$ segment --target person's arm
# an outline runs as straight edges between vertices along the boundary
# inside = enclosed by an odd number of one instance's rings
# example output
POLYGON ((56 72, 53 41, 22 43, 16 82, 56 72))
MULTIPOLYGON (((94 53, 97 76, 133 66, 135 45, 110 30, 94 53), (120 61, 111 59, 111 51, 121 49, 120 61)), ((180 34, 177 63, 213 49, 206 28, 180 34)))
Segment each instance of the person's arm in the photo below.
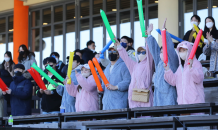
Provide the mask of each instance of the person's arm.
POLYGON ((77 73, 76 76, 78 82, 82 88, 83 89, 84 89, 89 92, 92 92, 97 90, 97 86, 95 81, 93 75, 89 76, 88 78, 84 78, 81 74, 77 73))
POLYGON ((56 89, 57 93, 61 96, 63 96, 64 92, 64 86, 62 85, 58 85, 58 87, 56 89))
POLYGON ((75 97, 76 97, 77 91, 77 86, 79 85, 74 85, 74 83, 70 83, 72 84, 67 84, 66 87, 66 89, 69 95, 75 97))
POLYGON ((211 49, 214 49, 218 51, 218 43, 215 41, 214 40, 211 44, 211 49))
POLYGON ((192 66, 193 61, 190 61, 190 64, 192 67, 189 66, 190 72, 191 77, 192 77, 194 82, 198 84, 202 82, 204 79, 204 74, 202 66, 200 62, 199 61, 195 61, 195 62, 192 66))
POLYGON ((136 64, 136 62, 131 59, 128 55, 125 49, 120 45, 116 46, 119 47, 117 49, 119 53, 120 56, 125 63, 131 75, 133 73, 133 69, 136 64))
POLYGON ((203 48, 203 52, 206 56, 210 56, 211 54, 211 46, 207 43, 203 48))
POLYGON ((11 92, 11 96, 12 95, 18 98, 23 99, 27 99, 31 97, 32 95, 32 91, 33 87, 31 82, 28 80, 26 80, 24 87, 22 89, 16 88, 16 90, 12 90, 11 92))
MULTIPOLYGON (((176 81, 177 75, 173 73, 174 72, 170 69, 166 71, 165 72, 164 77, 165 81, 169 83, 170 85, 175 86, 176 86, 176 81)), ((182 80, 182 79, 181 78, 181 80, 182 80)))
POLYGON ((32 54, 30 57, 31 67, 34 62, 37 66, 37 62, 34 56, 32 54))
POLYGON ((104 58, 105 59, 100 59, 101 64, 105 67, 107 67, 110 62, 108 59, 104 58))
POLYGON ((169 64, 172 71, 175 72, 177 69, 179 65, 179 61, 178 56, 174 48, 174 42, 173 44, 172 39, 169 33, 167 31, 166 33, 167 46, 168 60, 169 64))
POLYGON ((129 72, 126 66, 123 66, 122 68, 121 75, 123 80, 120 82, 119 82, 117 86, 118 86, 118 91, 128 91, 129 85, 130 85, 131 77, 129 72))

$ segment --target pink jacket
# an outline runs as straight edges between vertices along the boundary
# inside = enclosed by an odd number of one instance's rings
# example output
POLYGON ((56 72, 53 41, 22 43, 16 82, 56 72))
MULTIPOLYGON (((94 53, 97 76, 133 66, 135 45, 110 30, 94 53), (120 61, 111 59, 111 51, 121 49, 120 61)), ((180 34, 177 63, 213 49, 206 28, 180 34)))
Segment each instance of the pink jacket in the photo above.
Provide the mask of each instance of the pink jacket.
POLYGON ((171 70, 165 71, 165 73, 164 77, 167 82, 173 86, 176 86, 177 90, 177 96, 178 94, 177 100, 178 104, 190 104, 201 103, 205 103, 205 99, 203 83, 204 78, 203 69, 201 64, 194 56, 192 68, 190 70, 188 63, 188 58, 190 54, 192 49, 192 45, 189 42, 185 41, 184 41, 177 46, 177 55, 178 55, 180 64, 176 72, 174 74, 171 70), (184 66, 184 69, 182 65, 181 66, 181 61, 179 56, 178 54, 180 46, 184 46, 188 48, 188 53, 184 66))
POLYGON ((98 106, 98 95, 96 83, 93 76, 92 75, 87 78, 84 78, 81 74, 77 73, 76 76, 78 83, 82 88, 80 92, 79 93, 77 89, 78 85, 74 85, 73 83, 69 85, 67 83, 66 87, 67 91, 71 96, 76 97, 76 102, 75 104, 76 112, 87 111, 95 111, 99 109, 98 106))
POLYGON ((154 70, 154 65, 152 56, 149 50, 147 45, 145 45, 147 46, 142 48, 146 49, 146 57, 142 62, 138 63, 138 57, 136 53, 136 58, 137 62, 133 61, 128 55, 126 51, 122 46, 118 46, 118 48, 119 54, 125 63, 131 75, 131 82, 129 87, 128 94, 129 108, 142 107, 149 107, 153 106, 153 93, 151 83, 152 85, 152 77, 154 70), (132 101, 132 90, 133 88, 148 89, 150 90, 149 102, 148 103, 132 101))

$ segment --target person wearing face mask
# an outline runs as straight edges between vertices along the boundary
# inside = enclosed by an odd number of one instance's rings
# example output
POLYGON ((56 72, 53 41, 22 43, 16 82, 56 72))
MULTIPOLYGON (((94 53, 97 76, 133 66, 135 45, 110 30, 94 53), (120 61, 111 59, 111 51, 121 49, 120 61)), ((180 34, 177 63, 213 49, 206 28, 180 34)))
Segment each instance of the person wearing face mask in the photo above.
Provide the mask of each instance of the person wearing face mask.
POLYGON ((80 51, 82 51, 82 59, 84 60, 84 64, 87 64, 89 60, 92 60, 95 56, 97 54, 95 50, 95 46, 96 48, 95 43, 95 42, 91 40, 89 41, 88 41, 86 45, 87 45, 87 48, 86 48, 80 51))
POLYGON ((25 45, 22 45, 20 46, 18 52, 19 50, 18 63, 19 63, 24 65, 26 70, 30 69, 33 63, 37 64, 36 60, 35 59, 35 54, 34 53, 29 51, 25 45))
POLYGON ((142 107, 149 107, 153 106, 153 92, 151 84, 152 84, 152 76, 154 72, 153 58, 149 50, 147 44, 146 47, 140 47, 137 49, 137 53, 135 57, 136 57, 136 61, 132 60, 128 55, 128 54, 123 46, 116 40, 117 42, 115 43, 116 45, 120 56, 125 63, 129 71, 131 76, 131 80, 128 91, 128 98, 129 108, 142 107), (133 90, 134 89, 140 89, 149 90, 149 100, 148 102, 134 101, 132 100, 133 90))
POLYGON ((5 92, 3 92, 4 98, 8 101, 10 101, 11 109, 11 115, 16 116, 31 115, 31 111, 32 95, 32 89, 33 89, 31 81, 23 77, 23 74, 25 70, 25 66, 22 64, 16 64, 13 69, 14 71, 15 76, 13 77, 13 81, 10 85, 9 89, 5 92))
MULTIPOLYGON (((164 78, 164 72, 165 70, 163 66, 164 62, 163 61, 163 51, 162 47, 160 48, 156 40, 151 34, 151 33, 153 30, 153 24, 150 24, 148 28, 147 29, 148 38, 147 39, 147 44, 152 56, 154 60, 155 68, 156 72, 154 76, 154 95, 153 106, 162 106, 173 105, 177 105, 177 94, 175 86, 173 86, 166 82, 164 78)), ((167 45, 168 59, 169 66, 171 70, 175 73, 179 65, 178 57, 174 48, 174 44, 172 41, 170 36, 168 32, 166 34, 167 45)), ((165 29, 166 21, 166 19, 163 25, 163 29, 165 29)))
POLYGON ((203 51, 206 56, 207 56, 207 60, 210 59, 210 67, 209 72, 210 70, 213 74, 213 77, 218 77, 216 76, 218 72, 218 59, 217 61, 218 53, 218 31, 215 25, 215 21, 214 21, 213 17, 207 17, 205 20, 206 24, 205 26, 204 33, 203 33, 205 37, 206 39, 207 37, 207 42, 205 42, 206 45, 204 46, 203 51))
MULTIPOLYGON (((132 60, 136 61, 135 55, 135 51, 133 47, 132 46, 128 46, 128 45, 130 42, 129 38, 130 37, 125 36, 121 37, 120 44, 120 45, 124 47, 122 48, 125 48, 126 52, 127 50, 128 55, 132 60)), ((115 47, 117 48, 116 45, 115 47)))
MULTIPOLYGON (((43 82, 44 82, 47 89, 47 90, 38 89, 36 92, 37 96, 40 98, 42 98, 41 103, 42 114, 46 114, 59 113, 60 111, 59 106, 60 108, 62 98, 57 92, 55 87, 53 87, 53 85, 49 83, 46 79, 42 77, 43 82)), ((48 65, 49 65, 59 74, 64 78, 66 77, 60 72, 60 71, 56 69, 56 59, 52 57, 48 57, 47 59, 48 65)), ((46 69, 46 72, 49 77, 60 85, 63 85, 63 83, 58 79, 50 72, 46 69)))
MULTIPOLYGON (((65 107, 65 112, 76 112, 75 105, 75 99, 74 97, 69 95, 66 89, 66 82, 67 82, 65 79, 64 85, 59 85, 56 89, 57 93, 61 96, 62 96, 62 99, 61 106, 65 107)), ((72 68, 71 76, 72 84, 77 85, 78 85, 78 80, 77 82, 75 71, 78 71, 76 72, 81 73, 80 66, 80 57, 78 55, 74 55, 73 63, 72 68)))
POLYGON ((56 60, 57 65, 56 63, 56 68, 58 71, 62 71, 62 70, 65 65, 60 59, 59 61, 60 56, 59 53, 55 52, 52 52, 50 55, 50 57, 54 57, 56 60))
POLYGON ((112 47, 108 49, 109 57, 110 62, 106 68, 105 67, 104 73, 109 82, 109 83, 106 88, 106 86, 102 81, 102 88, 104 89, 103 94, 103 102, 102 100, 103 106, 103 110, 120 109, 124 108, 128 108, 128 90, 131 79, 131 77, 127 67, 123 61, 119 56, 119 53, 114 49, 116 48, 112 47))
POLYGON ((205 99, 204 88, 203 84, 204 76, 203 69, 201 64, 197 59, 195 56, 193 59, 188 59, 192 49, 192 45, 189 42, 185 41, 183 42, 182 42, 177 46, 177 50, 179 62, 179 66, 176 72, 174 73, 169 67, 169 63, 167 66, 164 64, 165 71, 164 78, 170 85, 175 86, 176 86, 177 92, 177 101, 179 105, 184 104, 190 104, 201 103, 205 103, 205 99))
MULTIPOLYGON (((76 85, 72 82, 71 84, 66 84, 66 87, 68 94, 76 98, 75 109, 76 107, 76 112, 87 111, 94 111, 99 110, 98 105, 98 95, 97 86, 93 76, 91 73, 91 72, 90 68, 88 64, 86 64, 82 66, 81 70, 81 74, 76 71, 78 70, 75 70, 76 78, 78 82, 78 85, 76 85)), ((67 79, 69 79, 68 76, 67 79)))
MULTIPOLYGON (((195 37, 194 39, 193 35, 195 32, 197 34, 196 30, 195 30, 193 25, 194 23, 197 27, 200 23, 201 22, 201 18, 197 15, 193 15, 191 18, 191 22, 190 23, 192 27, 192 29, 187 32, 186 33, 183 38, 183 40, 193 43, 195 42, 195 37)), ((204 43, 201 48, 199 45, 196 52, 196 57, 198 60, 199 57, 203 52, 204 43)), ((202 44, 204 41, 201 41, 202 44)))
POLYGON ((4 65, 4 69, 8 71, 12 77, 13 76, 14 76, 13 68, 15 64, 12 59, 12 55, 10 51, 6 51, 8 52, 5 52, 4 56, 4 60, 2 64, 3 67, 4 65))

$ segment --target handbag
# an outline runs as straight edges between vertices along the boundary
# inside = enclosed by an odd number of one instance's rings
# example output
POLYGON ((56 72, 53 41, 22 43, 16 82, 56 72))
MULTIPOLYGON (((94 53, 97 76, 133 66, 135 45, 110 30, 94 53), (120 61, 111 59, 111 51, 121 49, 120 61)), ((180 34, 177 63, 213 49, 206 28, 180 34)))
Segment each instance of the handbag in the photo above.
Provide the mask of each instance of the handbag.
POLYGON ((149 101, 150 90, 146 89, 141 89, 135 88, 133 89, 132 90, 132 101, 144 102, 148 103, 146 102, 150 102, 149 101))

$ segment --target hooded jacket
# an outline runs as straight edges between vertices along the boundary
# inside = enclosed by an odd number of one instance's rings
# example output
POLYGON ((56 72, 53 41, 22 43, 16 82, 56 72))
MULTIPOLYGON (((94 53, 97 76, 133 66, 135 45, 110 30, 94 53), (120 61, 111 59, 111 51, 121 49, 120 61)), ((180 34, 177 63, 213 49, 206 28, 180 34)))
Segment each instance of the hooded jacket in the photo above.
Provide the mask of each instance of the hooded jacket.
POLYGON ((82 59, 84 60, 84 64, 88 64, 88 61, 93 59, 97 53, 95 52, 94 52, 88 48, 86 48, 82 50, 82 59))
POLYGON ((176 72, 174 73, 170 68, 167 72, 166 70, 165 73, 164 77, 165 79, 170 85, 175 86, 176 86, 177 90, 177 96, 178 94, 177 100, 178 104, 190 104, 201 103, 205 103, 205 99, 203 83, 204 78, 203 69, 201 64, 194 56, 192 68, 189 68, 188 62, 188 58, 190 54, 192 49, 192 45, 189 42, 185 41, 183 42, 181 42, 177 47, 177 53, 179 52, 179 48, 183 46, 183 47, 188 48, 188 53, 183 67, 181 63, 181 60, 178 54, 179 64, 179 66, 176 72))
MULTIPOLYGON (((171 86, 170 84, 165 81, 164 76, 165 69, 163 68, 164 63, 160 58, 160 48, 157 42, 154 37, 150 35, 147 39, 147 44, 149 48, 151 55, 153 56, 155 67, 156 72, 154 76, 154 95, 153 106, 159 106, 176 105, 177 103, 176 98, 177 100, 177 94, 175 86, 171 86)), ((174 48, 174 44, 172 41, 170 36, 168 32, 166 34, 167 45, 168 59, 169 66, 171 70, 175 73, 179 65, 179 62, 178 57, 174 48)))
POLYGON ((17 76, 13 77, 13 82, 11 83, 9 88, 12 90, 11 94, 8 94, 4 95, 4 97, 8 102, 10 99, 11 109, 11 115, 16 116, 31 115, 31 111, 32 95, 32 90, 33 86, 31 82, 22 76, 17 76))
MULTIPOLYGON (((62 99, 61 106, 64 106, 65 108, 65 112, 76 112, 75 105, 75 97, 69 95, 66 88, 66 85, 59 85, 56 89, 57 93, 61 96, 62 96, 62 99)), ((73 71, 72 69, 71 76, 72 84, 77 85, 78 85, 78 84, 75 73, 75 68, 73 71)), ((76 68, 76 69, 79 74, 81 71, 79 67, 76 68)))
POLYGON ((151 54, 149 50, 147 44, 146 47, 141 47, 144 48, 146 51, 146 57, 143 61, 139 62, 137 54, 136 53, 136 58, 137 62, 131 59, 128 55, 125 49, 120 45, 119 47, 118 45, 118 51, 121 58, 122 58, 126 65, 129 71, 131 76, 131 80, 128 91, 128 94, 129 108, 142 107, 149 107, 153 106, 153 92, 151 84, 152 84, 152 77, 154 70, 153 59, 151 54), (132 101, 132 89, 134 89, 135 88, 142 89, 146 89, 150 90, 149 101, 148 103, 142 102, 132 101))
POLYGON ((76 112, 87 111, 95 111, 99 109, 98 106, 98 97, 97 86, 94 79, 93 75, 89 76, 88 78, 84 78, 81 74, 77 73, 76 76, 78 83, 82 88, 80 91, 79 89, 80 93, 77 89, 78 85, 74 85, 72 82, 70 85, 68 83, 66 86, 67 91, 71 96, 76 97, 76 102, 75 106, 76 108, 76 112))
POLYGON ((110 74, 110 70, 111 64, 110 62, 109 64, 104 71, 104 73, 107 79, 111 85, 118 86, 118 90, 113 91, 106 88, 104 83, 102 81, 102 88, 104 89, 103 94, 103 102, 102 100, 103 106, 103 110, 120 109, 124 108, 128 108, 128 91, 129 85, 131 81, 131 77, 127 67, 121 58, 119 58, 114 65, 113 69, 112 70, 110 74))

